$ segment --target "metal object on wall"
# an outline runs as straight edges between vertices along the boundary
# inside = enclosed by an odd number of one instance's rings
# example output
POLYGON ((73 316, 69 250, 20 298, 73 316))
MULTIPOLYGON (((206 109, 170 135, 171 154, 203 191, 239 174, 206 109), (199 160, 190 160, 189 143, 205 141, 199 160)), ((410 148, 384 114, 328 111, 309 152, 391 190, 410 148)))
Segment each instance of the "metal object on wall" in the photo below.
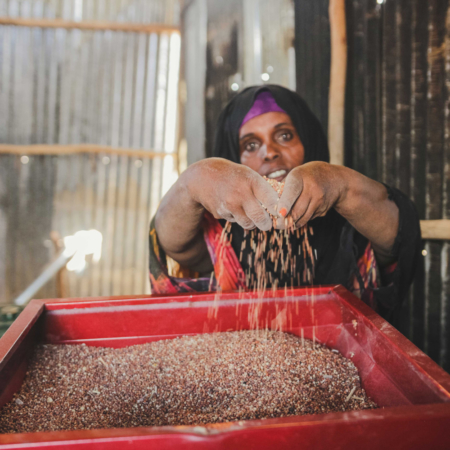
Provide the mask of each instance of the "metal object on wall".
MULTIPOLYGON (((28 145, 35 144, 94 144, 109 147, 153 151, 164 154, 175 152, 177 133, 177 104, 180 40, 179 33, 146 33, 0 26, 0 143, 28 145)), ((0 299, 10 301, 32 282, 53 256, 51 248, 45 246, 51 230, 57 230, 62 237, 83 229, 95 228, 104 235, 103 258, 82 274, 68 273, 69 296, 130 294, 149 292, 147 254, 149 220, 162 196, 176 177, 175 159, 171 154, 150 159, 134 154, 108 152, 106 147, 104 152, 55 155, 0 155, 0 299)), ((178 21, 178 1, 97 0, 93 1, 0 1, 0 14, 27 17, 53 17, 71 20, 147 21, 176 25, 178 21)), ((50 283, 39 292, 40 297, 55 297, 55 283, 50 283)))
POLYGON ((248 86, 256 84, 273 83, 295 88, 294 68, 295 64, 295 56, 293 50, 294 28, 294 8, 291 0, 284 0, 276 2, 269 0, 232 0, 225 2, 210 0, 208 4, 208 25, 205 115, 206 131, 206 155, 211 156, 216 125, 219 114, 236 93, 248 86))
POLYGON ((296 64, 296 90, 305 100, 320 121, 325 132, 328 130, 328 104, 330 77, 330 29, 328 12, 329 0, 316 0, 312 1, 294 0, 295 10, 295 42, 296 64))

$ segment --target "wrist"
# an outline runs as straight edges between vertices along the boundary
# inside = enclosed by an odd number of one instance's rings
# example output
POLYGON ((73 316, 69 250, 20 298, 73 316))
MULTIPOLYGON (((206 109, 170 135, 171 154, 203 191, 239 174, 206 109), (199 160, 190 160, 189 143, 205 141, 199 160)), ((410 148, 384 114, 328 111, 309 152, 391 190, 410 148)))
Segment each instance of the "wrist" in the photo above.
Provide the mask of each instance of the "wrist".
POLYGON ((329 166, 332 171, 333 186, 336 190, 336 199, 334 205, 333 205, 336 210, 341 213, 339 210, 343 210, 345 209, 350 196, 351 197, 353 188, 352 175, 355 172, 343 166, 330 164, 329 166))
POLYGON ((199 167, 203 161, 198 162, 193 164, 186 169, 180 176, 178 180, 178 194, 183 201, 184 202, 191 207, 196 208, 203 207, 199 199, 199 195, 198 194, 199 190, 198 181, 202 179, 199 173, 199 167))

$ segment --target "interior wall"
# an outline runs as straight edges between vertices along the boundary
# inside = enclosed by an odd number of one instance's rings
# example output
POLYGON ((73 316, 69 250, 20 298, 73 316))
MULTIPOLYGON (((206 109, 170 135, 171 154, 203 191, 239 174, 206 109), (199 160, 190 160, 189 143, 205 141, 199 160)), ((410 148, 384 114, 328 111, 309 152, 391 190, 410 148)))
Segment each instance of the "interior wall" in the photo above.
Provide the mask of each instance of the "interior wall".
MULTIPOLYGON (((450 124, 449 116, 450 96, 450 6, 448 0, 412 1, 390 0, 381 5, 375 2, 362 0, 347 3, 347 16, 350 26, 349 45, 349 75, 347 105, 347 146, 350 151, 348 157, 353 167, 403 191, 415 202, 421 219, 448 219, 450 215, 450 124)), ((450 242, 427 239, 424 243, 423 281, 418 277, 405 306, 402 331, 446 369, 450 370, 450 242)))
MULTIPOLYGON (((65 275, 67 296, 142 294, 148 292, 148 226, 161 197, 176 178, 176 121, 180 40, 179 33, 142 33, 106 30, 89 30, 1 25, 0 30, 0 143, 18 145, 47 144, 94 144, 129 150, 157 151, 171 155, 155 158, 101 153, 45 155, 0 155, 0 303, 10 302, 28 286, 55 256, 55 249, 49 235, 53 230, 63 237, 84 229, 98 229, 103 235, 102 258, 98 264, 91 264, 81 273, 70 272, 65 275)), ((37 19, 41 17, 71 20, 104 20, 126 22, 156 22, 177 25, 179 18, 178 1, 104 0, 0 0, 0 14, 37 19)), ((35 298, 57 297, 55 282, 50 281, 35 298)))
MULTIPOLYGON (((384 0, 347 0, 346 6, 348 57, 345 127, 345 159, 347 165, 374 179, 399 188, 415 202, 421 219, 448 219, 450 215, 450 6, 448 0, 384 0)), ((426 239, 423 243, 424 254, 414 285, 404 306, 402 332, 444 368, 450 371, 450 242, 426 239)), ((327 23, 326 1, 306 2, 298 0, 296 6, 297 90, 305 96, 326 129, 328 90, 324 87, 328 83, 330 44, 318 30, 327 23)))
POLYGON ((232 0, 225 2, 209 0, 207 4, 207 31, 205 109, 206 138, 205 155, 211 157, 217 120, 220 113, 233 96, 248 86, 269 83, 279 84, 295 89, 294 20, 294 6, 292 0, 284 0, 277 2, 266 0, 232 0))

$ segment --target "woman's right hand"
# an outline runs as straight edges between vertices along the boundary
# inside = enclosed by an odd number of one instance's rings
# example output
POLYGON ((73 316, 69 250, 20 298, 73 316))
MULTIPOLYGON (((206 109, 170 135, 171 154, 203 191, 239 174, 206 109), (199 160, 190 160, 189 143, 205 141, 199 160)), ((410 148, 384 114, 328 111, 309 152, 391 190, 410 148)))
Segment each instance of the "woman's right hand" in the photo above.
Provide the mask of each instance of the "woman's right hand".
POLYGON ((243 165, 234 163, 221 158, 208 158, 194 164, 180 177, 193 200, 200 204, 216 218, 224 219, 230 222, 236 222, 246 230, 257 228, 266 231, 272 228, 272 220, 268 211, 273 215, 277 214, 278 195, 272 187, 258 173, 243 165))

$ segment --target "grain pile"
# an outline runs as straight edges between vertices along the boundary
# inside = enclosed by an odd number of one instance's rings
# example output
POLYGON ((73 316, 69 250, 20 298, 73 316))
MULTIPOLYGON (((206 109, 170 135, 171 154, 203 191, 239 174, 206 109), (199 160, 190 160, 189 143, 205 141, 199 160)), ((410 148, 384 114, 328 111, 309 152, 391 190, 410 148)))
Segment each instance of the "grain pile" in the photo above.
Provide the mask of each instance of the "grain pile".
POLYGON ((22 387, 11 402, 3 408, 0 417, 0 429, 1 433, 124 427, 198 424, 366 409, 376 407, 361 388, 357 370, 351 361, 324 347, 285 333, 270 331, 241 331, 200 335, 156 342, 119 349, 89 347, 84 345, 42 345, 37 347, 22 387))

